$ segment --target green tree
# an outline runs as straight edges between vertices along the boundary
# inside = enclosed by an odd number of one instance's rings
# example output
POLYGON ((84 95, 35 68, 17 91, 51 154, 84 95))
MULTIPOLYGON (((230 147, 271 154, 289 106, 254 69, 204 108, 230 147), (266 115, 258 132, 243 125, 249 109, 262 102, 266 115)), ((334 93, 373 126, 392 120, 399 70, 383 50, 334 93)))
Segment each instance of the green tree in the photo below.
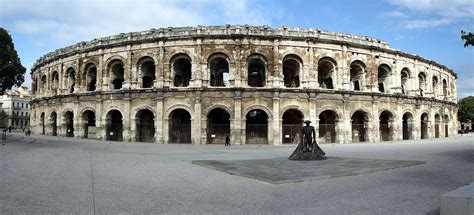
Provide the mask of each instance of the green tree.
POLYGON ((468 33, 467 33, 463 30, 461 30, 461 39, 464 40, 465 40, 464 47, 466 47, 470 45, 470 46, 474 46, 474 34, 470 32, 468 33))
POLYGON ((24 79, 24 75, 26 71, 26 68, 22 66, 20 60, 16 51, 14 47, 13 41, 8 31, 3 28, 0 28, 0 81, 3 82, 1 87, 0 92, 2 92, 6 89, 11 89, 12 86, 19 86, 23 83, 24 79))
POLYGON ((470 96, 462 99, 458 102, 459 107, 458 114, 458 120, 462 122, 466 122, 468 120, 474 121, 474 96, 470 96))

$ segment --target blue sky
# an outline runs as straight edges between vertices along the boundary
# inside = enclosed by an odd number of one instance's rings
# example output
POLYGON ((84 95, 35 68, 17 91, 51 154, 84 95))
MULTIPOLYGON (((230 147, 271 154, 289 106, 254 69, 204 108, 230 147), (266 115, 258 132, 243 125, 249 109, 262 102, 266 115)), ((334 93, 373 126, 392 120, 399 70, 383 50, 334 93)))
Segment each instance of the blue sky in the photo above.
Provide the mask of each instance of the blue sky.
MULTIPOLYGON (((474 32, 474 0, 359 0, 355 1, 347 0, 290 0, 284 1, 252 0, 203 0, 181 1, 145 0, 0 0, 0 26, 7 29, 12 36, 18 53, 23 64, 29 70, 34 62, 41 56, 56 49, 98 37, 107 36, 126 32, 146 30, 151 28, 185 26, 235 24, 268 25, 272 27, 287 26, 294 27, 315 28, 373 37, 387 41, 391 47, 436 61, 454 70, 458 75, 458 98, 474 95, 474 47, 464 48, 460 36, 460 29, 474 32)), ((32 80, 27 74, 25 85, 30 86, 32 80)))

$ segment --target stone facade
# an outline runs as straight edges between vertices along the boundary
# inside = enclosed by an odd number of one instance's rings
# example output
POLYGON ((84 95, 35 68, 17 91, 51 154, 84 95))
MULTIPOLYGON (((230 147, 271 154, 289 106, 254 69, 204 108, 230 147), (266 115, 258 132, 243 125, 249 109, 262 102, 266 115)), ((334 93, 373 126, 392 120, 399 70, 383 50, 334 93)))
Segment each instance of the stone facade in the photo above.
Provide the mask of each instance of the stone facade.
POLYGON ((32 69, 33 89, 34 98, 31 103, 33 132, 39 134, 126 141, 137 141, 163 143, 190 143, 195 144, 222 143, 226 136, 230 135, 232 144, 249 144, 254 143, 277 144, 298 142, 302 120, 311 120, 319 135, 320 142, 371 142, 393 140, 444 137, 456 134, 457 108, 456 83, 457 75, 451 70, 433 61, 390 48, 386 42, 376 39, 314 29, 256 27, 227 25, 153 29, 148 31, 123 34, 84 42, 49 53, 39 59, 32 69))

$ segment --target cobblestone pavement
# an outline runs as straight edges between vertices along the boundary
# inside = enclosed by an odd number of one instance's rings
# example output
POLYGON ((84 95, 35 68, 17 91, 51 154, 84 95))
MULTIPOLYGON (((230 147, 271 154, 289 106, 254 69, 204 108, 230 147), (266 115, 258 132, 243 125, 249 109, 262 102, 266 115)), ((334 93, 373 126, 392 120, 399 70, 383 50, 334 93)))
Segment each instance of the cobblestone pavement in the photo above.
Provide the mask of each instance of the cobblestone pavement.
MULTIPOLYGON (((320 145, 330 158, 339 158, 348 161, 372 161, 379 160, 424 162, 405 167, 389 168, 382 171, 370 171, 378 164, 362 165, 356 167, 368 171, 343 177, 312 178, 292 183, 273 183, 235 175, 193 164, 196 160, 213 160, 229 164, 240 163, 260 168, 263 172, 279 170, 275 165, 270 171, 268 167, 285 161, 296 145, 277 146, 255 145, 225 147, 221 145, 169 145, 138 143, 126 143, 38 136, 25 136, 20 133, 12 133, 0 148, 0 214, 131 214, 156 213, 179 214, 185 213, 204 214, 409 214, 439 214, 439 195, 474 181, 474 137, 456 137, 444 139, 362 144, 326 144, 320 145)), ((346 168, 334 165, 329 170, 334 171, 346 168)))

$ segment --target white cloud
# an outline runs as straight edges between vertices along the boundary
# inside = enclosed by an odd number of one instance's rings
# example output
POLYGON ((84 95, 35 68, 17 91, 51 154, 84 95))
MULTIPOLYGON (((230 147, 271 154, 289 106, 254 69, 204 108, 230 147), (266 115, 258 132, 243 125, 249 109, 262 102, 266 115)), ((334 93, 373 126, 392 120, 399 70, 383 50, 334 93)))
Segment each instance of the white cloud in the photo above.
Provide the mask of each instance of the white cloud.
POLYGON ((127 32, 144 30, 154 28, 173 26, 188 26, 205 25, 209 23, 250 24, 258 25, 269 24, 264 14, 259 7, 246 1, 234 1, 224 0, 211 2, 207 0, 190 1, 146 0, 135 1, 129 0, 104 0, 100 1, 84 0, 73 0, 69 1, 55 0, 19 0, 12 2, 5 0, 0 0, 0 24, 10 21, 13 29, 17 32, 37 37, 38 45, 48 41, 58 47, 69 45, 80 41, 127 32), (214 6, 211 12, 209 6, 214 6))
POLYGON ((408 16, 408 15, 402 12, 398 11, 386 11, 388 12, 383 12, 380 14, 382 17, 393 18, 407 18, 408 16))
POLYGON ((474 1, 472 0, 419 0, 388 0, 393 4, 407 9, 413 11, 417 12, 428 13, 447 18, 470 18, 474 17, 474 1))
POLYGON ((404 28, 409 29, 416 29, 431 28, 446 25, 451 23, 452 21, 449 19, 429 19, 425 20, 416 20, 406 21, 404 25, 404 28))

